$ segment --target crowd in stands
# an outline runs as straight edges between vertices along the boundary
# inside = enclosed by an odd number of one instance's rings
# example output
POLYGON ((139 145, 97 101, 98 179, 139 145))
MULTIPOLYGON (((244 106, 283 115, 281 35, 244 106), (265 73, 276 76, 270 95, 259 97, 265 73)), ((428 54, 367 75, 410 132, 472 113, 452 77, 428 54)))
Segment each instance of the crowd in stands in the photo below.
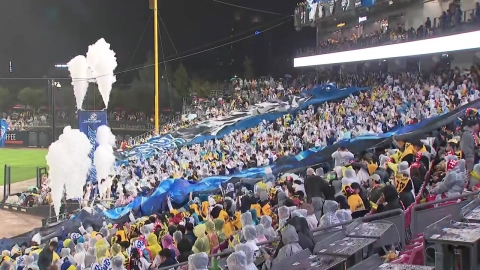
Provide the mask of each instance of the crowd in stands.
POLYGON ((460 6, 455 5, 451 5, 451 9, 443 12, 441 17, 433 22, 431 18, 427 17, 425 23, 416 28, 412 27, 406 30, 405 26, 400 24, 395 27, 389 26, 381 29, 372 33, 359 36, 353 34, 349 37, 344 37, 343 39, 329 38, 320 42, 316 48, 298 49, 297 56, 305 56, 357 49, 415 40, 422 39, 442 34, 446 30, 448 30, 464 24, 478 24, 480 21, 480 5, 476 2, 476 8, 467 14, 462 10, 460 6))
MULTIPOLYGON (((305 178, 289 175, 265 183, 259 181, 251 191, 241 184, 233 184, 217 194, 190 195, 190 199, 185 205, 174 208, 167 197, 165 211, 148 217, 130 217, 130 222, 119 224, 105 224, 101 227, 83 226, 76 232, 65 234, 61 238, 43 239, 40 234, 35 235, 30 243, 22 243, 2 252, 1 268, 6 270, 22 268, 31 269, 125 269, 142 270, 173 266, 178 263, 187 263, 176 269, 214 269, 219 262, 215 259, 211 262, 208 256, 230 248, 234 250, 225 261, 229 269, 260 269, 259 264, 263 264, 262 269, 271 269, 277 263, 306 249, 312 251, 316 242, 311 229, 331 227, 364 215, 370 210, 379 213, 395 209, 406 209, 415 202, 415 194, 422 193, 422 187, 428 184, 426 199, 451 196, 479 186, 480 165, 473 166, 478 148, 479 117, 476 109, 468 109, 462 119, 463 132, 455 123, 433 131, 424 139, 414 139, 404 142, 393 140, 393 145, 371 152, 353 153, 341 146, 333 155, 334 169, 325 174, 323 167, 316 169, 308 168, 305 178), (424 177, 433 169, 433 177, 429 179, 424 177), (281 239, 277 244, 269 241, 281 239), (260 244, 265 251, 260 251, 260 244)), ((131 191, 124 188, 119 193, 131 191)), ((122 188, 118 184, 117 191, 122 188)))
MULTIPOLYGON (((382 212, 394 209, 405 209, 414 204, 418 193, 426 200, 448 197, 469 190, 480 189, 480 165, 476 165, 478 153, 480 120, 476 109, 468 109, 461 122, 451 123, 422 137, 403 141, 392 138, 392 144, 372 151, 352 152, 343 144, 331 156, 333 162, 324 164, 316 170, 309 168, 305 175, 267 176, 267 182, 258 182, 252 190, 243 185, 232 184, 216 194, 191 194, 188 203, 176 206, 168 197, 161 212, 147 217, 131 216, 128 223, 103 225, 97 228, 89 227, 52 239, 43 239, 38 235, 31 241, 2 252, 1 269, 69 269, 115 269, 144 270, 173 265, 179 262, 188 262, 184 269, 207 269, 210 262, 207 256, 231 247, 235 250, 227 259, 229 269, 257 269, 253 259, 263 258, 263 267, 269 269, 278 262, 305 249, 313 250, 314 240, 310 230, 320 227, 329 227, 364 215, 370 211, 382 212), (258 244, 278 237, 282 238, 278 245, 268 245, 276 252, 260 253, 258 244), (426 184, 424 180, 430 170, 433 174, 426 184)), ((397 127, 415 123, 450 112, 479 98, 479 70, 474 66, 466 74, 455 68, 442 74, 423 75, 412 73, 377 73, 343 76, 337 84, 369 86, 371 90, 352 95, 340 101, 328 102, 302 110, 296 115, 286 115, 271 122, 262 122, 257 127, 233 132, 220 139, 174 149, 163 155, 157 155, 146 159, 130 159, 129 164, 119 167, 113 176, 113 185, 102 199, 114 199, 115 207, 125 206, 138 196, 149 196, 161 182, 169 178, 182 178, 194 181, 217 175, 230 175, 248 168, 270 165, 280 157, 294 155, 306 149, 332 145, 341 140, 368 134, 381 134, 397 127)), ((303 78, 301 83, 284 84, 270 79, 237 82, 239 90, 259 94, 260 101, 291 96, 306 88, 306 84, 325 81, 318 75, 313 82, 303 78)), ((205 113, 179 123, 171 123, 162 131, 167 132, 205 120, 226 116, 234 110, 248 107, 248 100, 239 92, 230 100, 217 99, 195 104, 205 113)), ((97 198, 97 186, 88 184, 85 189, 84 202, 97 198)), ((48 178, 45 178, 43 191, 42 200, 48 201, 48 178)))

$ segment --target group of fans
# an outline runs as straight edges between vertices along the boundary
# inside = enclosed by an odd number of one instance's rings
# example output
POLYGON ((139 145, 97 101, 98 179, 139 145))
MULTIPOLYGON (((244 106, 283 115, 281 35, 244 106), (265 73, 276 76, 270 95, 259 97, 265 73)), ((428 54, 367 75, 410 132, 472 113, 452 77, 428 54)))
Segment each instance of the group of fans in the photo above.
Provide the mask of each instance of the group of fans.
MULTIPOLYGON (((185 269, 207 269, 212 266, 208 256, 229 248, 236 250, 226 260, 229 269, 257 269, 257 264, 269 269, 278 262, 304 249, 313 250, 314 242, 311 230, 320 227, 330 227, 366 214, 370 211, 382 212, 394 209, 406 209, 415 202, 415 196, 419 194, 425 200, 433 200, 477 189, 480 178, 480 166, 475 166, 478 147, 479 118, 476 109, 468 109, 462 120, 418 138, 401 141, 394 138, 391 145, 357 153, 350 152, 343 144, 332 155, 332 164, 324 164, 315 170, 309 168, 304 176, 288 174, 251 185, 241 183, 229 183, 218 193, 192 195, 184 205, 173 204, 168 198, 161 212, 148 217, 131 216, 129 223, 105 224, 101 227, 87 226, 78 233, 65 234, 59 239, 44 239, 38 234, 32 241, 3 252, 2 269, 73 269, 125 269, 144 270, 186 262, 185 269), (258 244, 279 238, 278 245, 270 243, 259 249, 258 244), (430 170, 433 174, 425 188, 425 178, 430 170)), ((182 178, 198 180, 211 175, 230 175, 247 168, 271 164, 279 156, 292 155, 309 147, 331 145, 339 140, 364 134, 380 134, 400 125, 418 122, 430 117, 448 112, 478 98, 476 70, 472 69, 469 74, 461 74, 456 69, 442 75, 425 77, 412 74, 398 74, 370 75, 360 80, 372 83, 372 90, 351 96, 339 102, 330 102, 302 111, 297 116, 288 115, 271 123, 261 123, 257 128, 233 132, 221 140, 208 141, 203 144, 176 149, 164 156, 157 156, 143 162, 133 161, 119 170, 111 190, 117 206, 123 206, 140 194, 148 195, 162 180, 169 178, 182 178)))

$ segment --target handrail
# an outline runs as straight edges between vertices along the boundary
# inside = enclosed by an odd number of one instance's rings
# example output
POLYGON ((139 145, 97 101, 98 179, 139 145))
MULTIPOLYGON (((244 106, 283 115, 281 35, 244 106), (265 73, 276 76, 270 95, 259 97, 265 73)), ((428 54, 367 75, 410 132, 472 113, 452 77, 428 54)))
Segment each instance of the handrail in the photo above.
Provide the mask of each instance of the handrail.
POLYGON ((468 193, 463 193, 459 195, 452 196, 447 198, 419 204, 415 205, 412 209, 412 211, 417 211, 422 210, 418 208, 424 208, 424 207, 433 205, 450 201, 459 200, 457 199, 462 199, 473 196, 478 195, 478 193, 472 192, 466 192, 468 193))

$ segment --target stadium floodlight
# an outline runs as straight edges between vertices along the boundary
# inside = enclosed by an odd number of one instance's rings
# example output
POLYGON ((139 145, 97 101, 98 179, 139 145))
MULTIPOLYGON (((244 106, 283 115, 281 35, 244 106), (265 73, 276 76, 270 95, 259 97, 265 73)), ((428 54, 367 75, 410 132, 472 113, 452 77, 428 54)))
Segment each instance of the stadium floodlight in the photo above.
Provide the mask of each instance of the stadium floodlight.
POLYGON ((316 66, 354 62, 392 58, 401 57, 441 53, 480 48, 480 31, 472 32, 429 39, 402 43, 375 47, 327 54, 296 58, 294 60, 294 67, 299 67, 316 66))
POLYGON ((64 64, 55 64, 55 68, 68 68, 68 65, 64 64))

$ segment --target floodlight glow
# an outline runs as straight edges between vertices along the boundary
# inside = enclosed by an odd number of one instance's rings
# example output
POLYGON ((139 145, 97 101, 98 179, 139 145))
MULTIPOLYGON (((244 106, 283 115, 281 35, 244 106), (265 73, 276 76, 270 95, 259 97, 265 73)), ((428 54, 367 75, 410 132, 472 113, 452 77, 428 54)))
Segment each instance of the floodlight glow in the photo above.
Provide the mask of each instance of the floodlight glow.
POLYGON ((439 53, 480 48, 480 30, 472 32, 449 36, 409 42, 356 50, 305 57, 294 58, 294 67, 318 66, 323 65, 344 63, 353 62, 400 57, 420 55, 439 53))

